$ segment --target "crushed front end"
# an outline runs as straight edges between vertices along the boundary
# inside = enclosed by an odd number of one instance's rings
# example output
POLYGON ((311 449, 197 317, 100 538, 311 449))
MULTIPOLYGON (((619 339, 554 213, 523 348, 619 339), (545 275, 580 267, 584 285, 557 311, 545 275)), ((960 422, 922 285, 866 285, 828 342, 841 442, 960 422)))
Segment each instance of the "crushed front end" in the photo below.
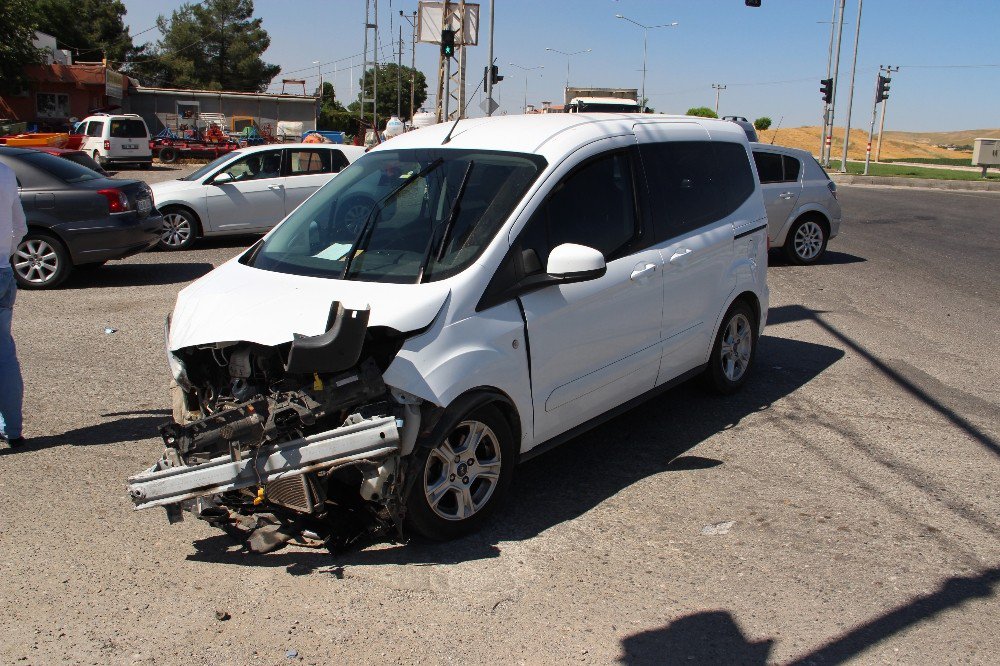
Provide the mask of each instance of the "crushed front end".
POLYGON ((296 335, 290 343, 269 346, 248 342, 220 342, 167 351, 173 375, 174 421, 159 427, 166 449, 155 466, 128 479, 129 492, 137 509, 163 506, 171 522, 180 521, 185 510, 245 540, 252 551, 267 552, 289 541, 337 548, 378 535, 401 535, 406 455, 412 450, 421 418, 420 400, 384 385, 381 374, 400 348, 404 336, 390 329, 368 328, 368 310, 349 310, 334 302, 325 334, 309 337, 296 335))

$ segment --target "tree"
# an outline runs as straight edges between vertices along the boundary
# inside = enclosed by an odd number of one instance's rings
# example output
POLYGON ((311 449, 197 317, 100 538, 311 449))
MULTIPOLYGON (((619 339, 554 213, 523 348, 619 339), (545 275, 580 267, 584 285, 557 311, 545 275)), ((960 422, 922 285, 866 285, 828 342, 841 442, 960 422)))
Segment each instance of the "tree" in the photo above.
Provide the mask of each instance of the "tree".
POLYGON ((40 62, 42 53, 31 43, 34 36, 36 21, 32 4, 27 0, 0 0, 0 92, 15 92, 22 89, 24 82, 24 66, 40 62))
POLYGON ((133 54, 134 50, 132 39, 123 19, 127 10, 121 0, 35 0, 38 16, 38 29, 56 38, 59 48, 70 49, 74 54, 74 60, 99 61, 104 57, 115 63, 123 62, 133 54))
POLYGON ((702 106, 703 107, 695 107, 688 109, 685 115, 712 118, 719 118, 716 112, 710 108, 702 106))
POLYGON ((755 129, 761 131, 769 129, 772 123, 772 119, 769 117, 760 117, 753 122, 755 129))
POLYGON ((349 111, 336 99, 334 87, 330 82, 324 82, 321 93, 320 115, 318 120, 317 129, 342 131, 348 134, 356 134, 358 129, 358 115, 349 111))
MULTIPOLYGON (((399 97, 401 110, 404 118, 411 118, 414 112, 419 109, 427 98, 427 88, 426 79, 423 73, 406 66, 399 68, 401 84, 399 97), (410 109, 410 88, 411 76, 415 71, 414 102, 414 108, 410 109)), ((377 82, 378 93, 376 103, 377 114, 380 119, 387 119, 392 115, 396 115, 397 109, 397 63, 387 63, 379 66, 377 82)), ((359 82, 365 98, 372 98, 373 71, 369 68, 359 82)), ((370 115, 370 106, 365 107, 366 114, 370 115)))
POLYGON ((183 5, 173 12, 169 21, 162 15, 157 18, 157 26, 162 36, 155 46, 147 50, 149 57, 138 57, 130 64, 129 72, 150 83, 165 84, 186 88, 263 92, 280 70, 280 66, 264 62, 261 57, 271 42, 260 18, 252 18, 254 7, 252 0, 208 0, 201 3, 183 5))

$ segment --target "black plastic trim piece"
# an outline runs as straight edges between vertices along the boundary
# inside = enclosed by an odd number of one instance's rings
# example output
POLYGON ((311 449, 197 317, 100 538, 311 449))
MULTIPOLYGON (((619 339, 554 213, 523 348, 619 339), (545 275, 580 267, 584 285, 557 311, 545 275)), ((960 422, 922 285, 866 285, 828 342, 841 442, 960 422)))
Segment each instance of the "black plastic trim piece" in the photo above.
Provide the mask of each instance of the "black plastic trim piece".
POLYGON ((741 233, 734 236, 734 240, 747 236, 762 230, 766 230, 768 224, 764 224, 755 228, 741 233))
POLYGON ((588 431, 662 393, 702 373, 708 365, 704 364, 680 375, 594 418, 540 444, 525 452, 520 454, 520 462, 524 462, 544 453, 588 431))

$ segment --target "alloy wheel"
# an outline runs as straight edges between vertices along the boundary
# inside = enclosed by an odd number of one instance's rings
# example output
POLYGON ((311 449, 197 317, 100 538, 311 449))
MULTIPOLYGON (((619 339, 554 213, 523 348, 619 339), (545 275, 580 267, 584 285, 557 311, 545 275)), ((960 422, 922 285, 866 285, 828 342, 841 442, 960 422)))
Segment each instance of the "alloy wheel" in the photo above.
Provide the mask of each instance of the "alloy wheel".
POLYGON ((480 421, 468 420, 460 423, 438 446, 431 450, 424 467, 423 478, 423 488, 427 504, 435 514, 446 520, 456 521, 469 519, 486 506, 498 485, 502 465, 500 444, 492 429, 480 421))
POLYGON ((190 221, 184 216, 175 212, 170 212, 163 215, 163 220, 160 237, 163 244, 168 247, 174 248, 183 246, 190 238, 193 232, 190 221))
POLYGON ((796 231, 793 240, 793 246, 796 254, 804 261, 809 261, 817 257, 823 247, 823 230, 817 222, 810 220, 801 224, 796 231))
POLYGON ((60 269, 59 257, 54 248, 46 241, 38 238, 24 241, 19 244, 14 256, 13 267, 24 281, 34 284, 43 285, 51 281, 60 269))
POLYGON ((729 321, 721 342, 721 352, 720 356, 723 373, 729 381, 734 382, 738 381, 746 371, 750 361, 753 343, 753 336, 750 322, 744 314, 738 313, 729 321))

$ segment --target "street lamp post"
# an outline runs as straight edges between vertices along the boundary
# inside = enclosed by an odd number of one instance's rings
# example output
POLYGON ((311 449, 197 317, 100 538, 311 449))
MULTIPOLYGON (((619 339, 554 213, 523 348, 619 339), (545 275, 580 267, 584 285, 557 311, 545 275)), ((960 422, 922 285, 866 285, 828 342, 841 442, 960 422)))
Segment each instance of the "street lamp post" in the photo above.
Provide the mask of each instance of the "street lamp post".
POLYGON ((540 65, 532 67, 525 67, 512 62, 508 65, 525 71, 525 86, 524 90, 523 113, 527 113, 527 100, 528 78, 528 72, 544 68, 544 66, 540 65))
POLYGON ((617 13, 615 17, 632 23, 642 28, 644 32, 643 55, 642 83, 641 87, 642 91, 641 96, 641 112, 645 112, 646 104, 645 87, 645 83, 647 67, 647 51, 648 31, 652 29, 678 26, 678 22, 673 22, 668 24, 664 24, 648 26, 617 13))
POLYGON ((574 52, 565 52, 554 48, 546 47, 545 51, 550 51, 561 54, 567 57, 566 74, 566 83, 565 88, 568 92, 570 73, 570 57, 581 54, 588 53, 592 51, 590 48, 574 52))
POLYGON ((318 124, 321 117, 323 98, 323 78, 321 68, 321 63, 319 60, 311 62, 317 66, 318 78, 319 78, 318 89, 317 120, 317 130, 318 128, 318 124))

